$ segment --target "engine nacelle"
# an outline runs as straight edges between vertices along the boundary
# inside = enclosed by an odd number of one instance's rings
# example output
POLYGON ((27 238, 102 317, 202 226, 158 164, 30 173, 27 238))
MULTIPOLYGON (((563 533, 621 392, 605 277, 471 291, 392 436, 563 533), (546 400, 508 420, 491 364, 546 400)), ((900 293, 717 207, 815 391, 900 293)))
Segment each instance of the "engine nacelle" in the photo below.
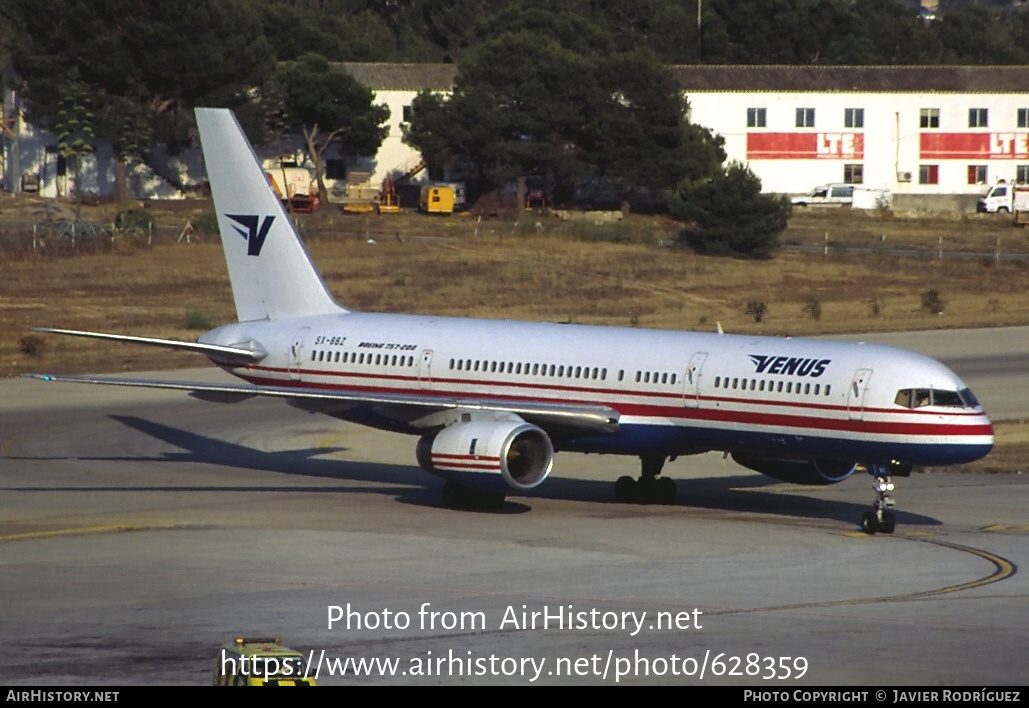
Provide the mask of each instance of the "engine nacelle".
POLYGON ((417 447, 417 459, 423 469, 444 478, 474 488, 486 490, 526 490, 534 488, 546 478, 552 469, 554 450, 550 439, 542 429, 523 421, 473 421, 453 424, 435 433, 421 437, 417 447))
POLYGON ((857 466, 856 462, 827 459, 787 458, 774 458, 753 456, 737 453, 732 453, 733 460, 743 466, 779 480, 791 483, 814 485, 828 485, 843 481, 853 473, 857 466))

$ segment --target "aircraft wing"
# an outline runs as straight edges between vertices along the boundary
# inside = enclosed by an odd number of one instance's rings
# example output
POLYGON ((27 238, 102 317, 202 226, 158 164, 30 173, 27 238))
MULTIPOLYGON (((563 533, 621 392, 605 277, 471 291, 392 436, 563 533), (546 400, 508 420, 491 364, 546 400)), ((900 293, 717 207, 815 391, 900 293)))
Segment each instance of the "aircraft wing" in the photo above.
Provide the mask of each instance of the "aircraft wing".
POLYGON ((218 384, 195 382, 53 374, 27 374, 24 376, 46 381, 95 384, 188 391, 193 396, 207 401, 234 402, 257 396, 280 398, 299 408, 325 413, 369 405, 395 409, 409 419, 435 412, 450 410, 511 413, 545 428, 556 428, 584 433, 609 433, 618 430, 619 412, 607 406, 575 405, 538 401, 490 399, 392 393, 353 392, 335 389, 315 390, 282 386, 258 386, 243 384, 218 384))

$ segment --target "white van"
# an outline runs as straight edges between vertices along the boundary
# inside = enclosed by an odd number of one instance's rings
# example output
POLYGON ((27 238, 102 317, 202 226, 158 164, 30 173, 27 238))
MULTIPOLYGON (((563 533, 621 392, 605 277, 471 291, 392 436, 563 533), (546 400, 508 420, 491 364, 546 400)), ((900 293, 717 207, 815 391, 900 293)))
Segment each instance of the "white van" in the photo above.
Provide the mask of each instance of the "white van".
POLYGON ((791 198, 792 204, 796 206, 810 206, 821 205, 848 206, 852 205, 855 185, 851 184, 832 184, 819 186, 806 195, 791 198))
POLYGON ((983 213, 1009 213, 1013 212, 1014 192, 1013 186, 1003 182, 999 182, 991 187, 986 194, 977 201, 977 211, 983 213))

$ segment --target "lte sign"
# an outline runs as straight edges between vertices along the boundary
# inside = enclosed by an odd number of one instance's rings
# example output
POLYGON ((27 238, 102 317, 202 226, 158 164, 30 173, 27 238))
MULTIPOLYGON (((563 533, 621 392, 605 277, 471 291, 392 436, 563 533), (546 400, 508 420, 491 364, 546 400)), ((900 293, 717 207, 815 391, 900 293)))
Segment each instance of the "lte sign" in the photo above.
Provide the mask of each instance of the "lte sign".
POLYGON ((747 134, 747 159, 839 159, 858 160, 863 159, 863 133, 857 132, 825 133, 775 133, 755 132, 747 134))

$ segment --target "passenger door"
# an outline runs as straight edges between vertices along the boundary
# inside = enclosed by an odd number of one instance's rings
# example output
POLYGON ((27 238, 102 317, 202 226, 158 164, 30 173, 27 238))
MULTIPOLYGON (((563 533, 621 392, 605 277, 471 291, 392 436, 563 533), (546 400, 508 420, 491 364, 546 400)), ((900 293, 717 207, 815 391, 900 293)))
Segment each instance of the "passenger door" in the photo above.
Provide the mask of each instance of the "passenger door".
POLYGON ((699 407, 700 397, 700 383, 702 367, 708 356, 707 352, 698 352, 692 356, 684 374, 683 390, 684 402, 685 407, 690 408, 695 408, 699 407))
POLYGON ((310 331, 310 327, 303 327, 297 333, 290 347, 288 368, 291 381, 300 381, 301 377, 300 373, 303 359, 304 345, 306 338, 310 331))
POLYGON ((869 381, 873 372, 871 369, 858 369, 854 375, 848 391, 848 415, 850 420, 863 420, 864 403, 869 381))
POLYGON ((421 352, 419 363, 419 382, 422 389, 431 389, 431 365, 433 350, 426 349, 421 352))

